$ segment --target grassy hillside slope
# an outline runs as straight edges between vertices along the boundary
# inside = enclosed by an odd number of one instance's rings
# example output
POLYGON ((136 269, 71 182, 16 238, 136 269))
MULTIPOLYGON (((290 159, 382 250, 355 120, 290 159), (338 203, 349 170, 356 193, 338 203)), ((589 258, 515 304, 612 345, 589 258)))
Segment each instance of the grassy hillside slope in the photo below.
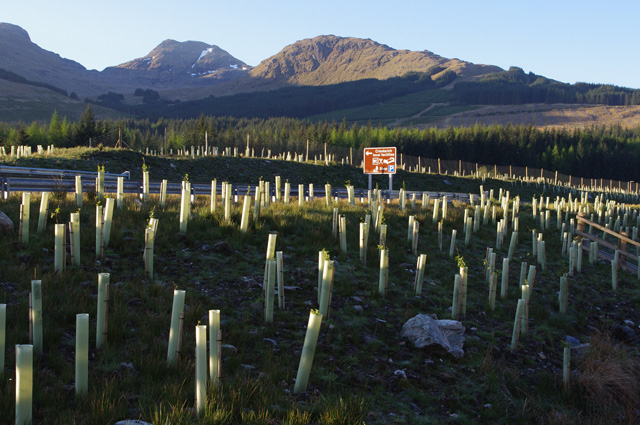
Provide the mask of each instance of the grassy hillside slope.
MULTIPOLYGON (((196 196, 186 234, 179 233, 179 196, 170 196, 164 209, 154 194, 145 204, 128 195, 122 208, 115 210, 110 243, 101 259, 95 256, 95 196, 87 192, 80 210, 82 265, 53 271, 54 222, 67 222, 70 213, 79 210, 73 197, 52 193, 46 231, 35 232, 40 195, 32 194, 29 243, 21 244, 15 234, 0 237, 0 303, 7 304, 7 348, 4 374, 0 374, 0 408, 5 418, 14 418, 15 393, 14 346, 29 341, 28 296, 33 278, 42 280, 44 353, 35 356, 33 422, 101 424, 136 418, 155 424, 449 424, 586 424, 601 423, 626 424, 638 422, 640 293, 636 276, 620 270, 616 289, 612 289, 611 266, 606 260, 591 264, 586 256, 569 278, 568 313, 558 313, 559 278, 570 270, 558 228, 575 220, 575 212, 556 214, 552 201, 557 197, 582 200, 577 192, 533 184, 437 176, 406 176, 407 189, 436 190, 444 186, 479 194, 481 187, 494 189, 491 201, 498 221, 505 215, 497 196, 509 189, 511 197, 550 196, 550 225, 544 228, 529 204, 522 202, 518 216, 519 234, 512 236, 513 202, 509 203, 508 235, 499 249, 491 216, 464 244, 463 223, 466 209, 472 217, 476 208, 454 202, 448 205, 446 217, 437 216, 443 233, 432 219, 435 206, 385 204, 386 246, 389 250, 389 279, 385 295, 379 292, 379 235, 371 230, 364 263, 360 260, 358 229, 371 207, 358 199, 353 206, 343 201, 327 206, 322 198, 302 205, 273 203, 253 216, 247 234, 238 230, 243 200, 232 206, 230 224, 219 205, 212 213, 208 194, 196 196), (468 268, 464 356, 458 360, 440 350, 419 349, 400 335, 405 322, 418 314, 450 319, 455 276, 463 265, 468 268), (195 325, 207 323, 210 309, 220 309, 222 337, 221 380, 207 389, 208 405, 198 417, 194 411, 195 325), (308 387, 298 395, 293 392, 310 310, 318 307, 318 252, 324 249, 335 266, 329 314, 323 318, 308 387), (275 307, 273 323, 265 323, 263 276, 269 232, 277 232, 276 251, 283 252, 285 308, 275 307), (84 397, 74 396, 75 324, 77 313, 90 313, 89 391, 84 397), (167 346, 174 288, 186 291, 183 337, 179 361, 167 365, 167 346), (535 279, 526 278, 532 289, 525 329, 515 349, 511 348, 522 261, 536 267, 535 279), (503 300, 498 285, 495 310, 490 307, 485 258, 489 246, 496 252, 496 282, 500 282, 510 237, 517 241, 508 269, 509 285, 503 300), (97 273, 110 273, 107 344, 96 350, 97 273), (159 220, 154 249, 154 276, 148 276, 143 266, 144 232, 151 214, 159 220), (334 207, 346 218, 346 250, 342 250, 331 229, 334 207), (416 254, 428 255, 422 293, 414 290, 416 254), (532 232, 546 242, 546 269, 532 255, 532 232), (407 224, 411 215, 420 226, 416 253, 407 240, 407 224), (570 382, 563 386, 563 347, 571 345, 570 382), (458 233, 453 258, 448 249, 454 229, 458 233)), ((278 161, 222 159, 156 161, 146 157, 152 180, 189 174, 192 179, 244 180, 257 185, 259 172, 269 182, 286 166, 278 161)), ((109 172, 142 165, 138 154, 74 150, 39 165, 90 167, 101 161, 109 172)), ((357 175, 348 167, 291 164, 290 183, 335 182, 357 175)), ((0 208, 17 224, 22 196, 15 194, 0 203, 0 208)), ((635 226, 637 211, 628 210, 627 223, 635 226)), ((612 222, 622 217, 623 210, 610 209, 612 222)))

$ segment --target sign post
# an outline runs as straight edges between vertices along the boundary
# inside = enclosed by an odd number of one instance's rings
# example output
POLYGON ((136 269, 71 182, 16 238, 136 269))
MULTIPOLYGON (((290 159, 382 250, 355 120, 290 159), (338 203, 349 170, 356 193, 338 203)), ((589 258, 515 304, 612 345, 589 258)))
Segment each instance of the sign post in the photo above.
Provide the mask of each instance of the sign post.
POLYGON ((364 165, 363 167, 364 173, 369 175, 369 190, 372 190, 372 174, 389 174, 389 193, 392 189, 392 178, 396 171, 396 162, 397 152, 396 147, 380 147, 376 148, 364 148, 364 165))

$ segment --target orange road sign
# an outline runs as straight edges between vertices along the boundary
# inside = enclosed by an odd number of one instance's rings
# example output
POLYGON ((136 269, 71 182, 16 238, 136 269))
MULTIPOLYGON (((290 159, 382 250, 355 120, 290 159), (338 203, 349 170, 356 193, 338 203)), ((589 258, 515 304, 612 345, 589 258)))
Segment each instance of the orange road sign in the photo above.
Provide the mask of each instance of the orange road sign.
POLYGON ((364 148, 364 174, 396 174, 396 147, 380 147, 376 148, 364 148))

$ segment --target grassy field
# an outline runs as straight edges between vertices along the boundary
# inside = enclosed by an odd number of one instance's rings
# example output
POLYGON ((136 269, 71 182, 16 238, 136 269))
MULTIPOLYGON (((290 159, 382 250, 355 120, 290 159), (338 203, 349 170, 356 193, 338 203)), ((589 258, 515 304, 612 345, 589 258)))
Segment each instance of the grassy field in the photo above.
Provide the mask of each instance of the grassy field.
MULTIPOLYGON (((34 359, 34 424, 108 424, 124 419, 139 419, 158 424, 304 424, 551 423, 556 424, 637 423, 639 397, 638 326, 640 322, 640 293, 636 276, 620 271, 617 291, 612 290, 610 265, 604 262, 590 265, 585 254, 583 269, 569 278, 568 314, 558 314, 559 277, 570 270, 552 209, 550 228, 542 230, 528 203, 521 206, 518 243, 509 271, 508 299, 498 296, 494 312, 489 307, 484 261, 487 247, 496 248, 496 225, 481 225, 465 247, 462 222, 466 205, 453 203, 443 221, 443 250, 439 250, 437 226, 432 220, 433 206, 401 209, 397 201, 384 207, 384 223, 388 225, 389 285, 386 297, 378 293, 379 266, 378 235, 371 230, 365 266, 358 257, 358 226, 370 212, 366 202, 348 206, 345 200, 328 206, 322 198, 299 206, 295 198, 291 204, 273 203, 252 218, 248 233, 239 232, 242 200, 232 206, 231 223, 225 223, 221 206, 211 213, 209 196, 196 196, 186 234, 179 233, 179 196, 170 196, 164 209, 154 194, 145 204, 128 195, 122 208, 115 211, 111 239, 103 258, 95 257, 95 194, 87 193, 81 211, 81 266, 54 273, 53 223, 66 223, 77 207, 71 195, 52 194, 47 230, 36 233, 39 194, 32 195, 29 244, 21 244, 16 234, 0 237, 0 303, 8 304, 5 372, 0 378, 0 423, 13 423, 15 403, 14 345, 29 343, 28 296, 32 278, 43 280, 44 351, 34 359), (421 313, 450 319, 454 279, 462 260, 470 271, 463 357, 457 360, 443 352, 418 349, 399 335, 405 321, 421 313), (195 415, 194 363, 195 325, 206 324, 209 309, 220 309, 223 345, 222 381, 207 388, 208 406, 200 416, 195 415), (307 391, 295 395, 293 390, 310 310, 317 308, 317 253, 325 248, 336 265, 329 317, 324 317, 307 391), (537 268, 528 321, 529 331, 514 350, 510 349, 521 263, 537 264, 532 255, 532 229, 542 233, 546 244, 547 270, 537 268), (274 323, 265 323, 263 280, 268 234, 277 231, 276 251, 284 252, 285 309, 275 308, 274 323), (83 397, 74 396, 75 314, 90 313, 89 393, 83 397), (166 365, 173 288, 186 290, 182 353, 176 365, 166 365), (110 273, 107 345, 95 350, 97 274, 110 273), (413 292, 416 258, 407 241, 407 223, 411 214, 420 224, 418 252, 428 255, 422 295, 413 292), (142 258, 145 228, 151 215, 159 220, 152 280, 145 273, 142 258), (587 346, 572 349, 570 387, 563 391, 562 354, 569 335, 587 346), (334 206, 347 218, 347 252, 342 252, 331 228, 334 206), (456 259, 447 254, 453 228, 458 231, 456 259)), ((181 160, 145 157, 153 181, 166 177, 176 182, 188 173, 192 181, 225 180, 257 184, 260 177, 272 183, 277 173, 292 182, 342 185, 346 180, 363 187, 356 168, 228 158, 181 160)), ((569 198, 569 191, 509 182, 404 173, 402 178, 408 190, 440 190, 479 193, 481 183, 497 197, 500 187, 530 202, 532 195, 569 198)), ((98 161, 113 173, 128 168, 136 179, 143 160, 138 154, 77 150, 48 160, 27 159, 29 165, 94 168, 98 161)), ((20 194, 14 194, 0 206, 18 227, 20 194)), ((496 265, 506 255, 512 228, 510 223, 507 239, 497 253, 496 265)), ((503 213, 498 199, 491 199, 500 220, 503 213)))

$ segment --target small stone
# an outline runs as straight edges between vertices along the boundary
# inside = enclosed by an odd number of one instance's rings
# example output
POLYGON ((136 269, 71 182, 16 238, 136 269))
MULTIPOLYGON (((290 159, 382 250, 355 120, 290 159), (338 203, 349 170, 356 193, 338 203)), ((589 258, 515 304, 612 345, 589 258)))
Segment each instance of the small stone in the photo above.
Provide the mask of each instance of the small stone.
POLYGON ((577 338, 567 335, 565 337, 565 342, 566 342, 572 346, 574 347, 580 345, 580 341, 577 338))
POLYGON ((13 222, 4 212, 0 211, 0 233, 2 233, 10 235, 14 233, 14 224, 13 222))
POLYGON ((136 373, 136 370, 132 363, 121 362, 119 366, 119 369, 126 371, 130 373, 136 373))
POLYGON ((396 370, 395 372, 394 370, 394 375, 400 377, 404 379, 407 379, 407 376, 405 371, 403 370, 396 370))
POLYGON ((492 404, 488 403, 484 405, 484 407, 489 409, 492 408, 492 404))
POLYGON ((224 241, 221 241, 215 244, 214 244, 212 248, 211 248, 213 252, 229 255, 233 254, 235 252, 233 248, 228 242, 224 241))
POLYGON ((362 306, 360 305, 357 305, 353 306, 354 311, 359 312, 363 312, 364 310, 362 306))
POLYGON ((222 344, 221 348, 232 351, 235 353, 237 353, 238 349, 234 346, 230 344, 222 344))
POLYGON ((629 342, 635 338, 635 331, 631 327, 627 326, 616 326, 612 332, 612 336, 620 341, 625 342, 629 342))

